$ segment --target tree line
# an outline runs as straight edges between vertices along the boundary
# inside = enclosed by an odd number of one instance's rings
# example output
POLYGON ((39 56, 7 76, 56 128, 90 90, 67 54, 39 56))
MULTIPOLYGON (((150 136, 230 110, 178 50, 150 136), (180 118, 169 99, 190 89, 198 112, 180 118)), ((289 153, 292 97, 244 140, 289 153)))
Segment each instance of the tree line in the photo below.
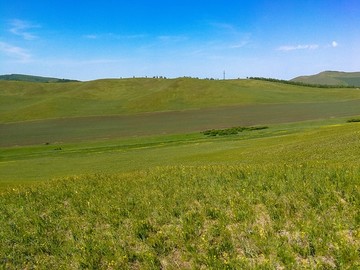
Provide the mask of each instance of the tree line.
POLYGON ((335 85, 317 84, 306 83, 300 82, 292 81, 277 79, 272 78, 256 77, 247 77, 248 79, 266 81, 280 83, 294 85, 309 87, 324 88, 354 88, 354 86, 340 85, 335 85))

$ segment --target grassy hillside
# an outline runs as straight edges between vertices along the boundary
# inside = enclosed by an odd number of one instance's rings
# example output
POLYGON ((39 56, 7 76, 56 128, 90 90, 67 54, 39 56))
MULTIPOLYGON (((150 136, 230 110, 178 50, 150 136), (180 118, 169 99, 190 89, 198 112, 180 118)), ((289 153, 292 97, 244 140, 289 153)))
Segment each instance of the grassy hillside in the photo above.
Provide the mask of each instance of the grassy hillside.
POLYGON ((262 125, 360 115, 360 91, 356 89, 316 88, 255 80, 236 80, 216 81, 182 78, 169 80, 165 79, 138 79, 102 80, 87 82, 76 82, 64 84, 52 83, 39 83, 0 81, 0 146, 65 143, 104 139, 112 139, 135 136, 190 133, 215 128, 224 128, 236 126, 262 125))
POLYGON ((210 81, 181 78, 172 80, 158 79, 134 79, 73 82, 65 84, 0 81, 0 269, 273 269, 358 269, 360 238, 360 93, 358 89, 316 88, 253 80, 210 81), (235 134, 210 136, 199 131, 251 125, 267 125, 267 129, 247 129, 235 134))
POLYGON ((109 115, 120 115, 147 112, 182 110, 224 106, 284 103, 330 102, 360 99, 360 92, 356 89, 324 89, 287 85, 276 83, 250 80, 211 81, 183 78, 169 80, 161 79, 138 79, 104 80, 85 82, 78 82, 62 84, 54 83, 39 83, 0 81, 0 123, 40 119, 109 115))
POLYGON ((49 174, 54 175, 60 171, 79 175, 52 181, 31 187, 14 186, 0 193, 0 265, 7 269, 32 268, 153 269, 275 269, 355 269, 359 267, 358 253, 360 234, 360 195, 359 122, 304 129, 291 134, 284 134, 291 126, 286 126, 259 131, 266 133, 233 137, 200 139, 181 137, 164 139, 154 138, 129 148, 106 144, 92 148, 70 149, 54 153, 44 149, 14 149, 9 149, 8 156, 1 164, 21 170, 8 169, 14 174, 24 175, 27 161, 39 168, 27 167, 35 172, 50 169, 49 174), (81 175, 81 168, 90 168, 97 174, 81 175), (136 172, 121 172, 126 167, 138 168, 136 172))
POLYGON ((292 81, 305 83, 310 84, 334 85, 355 86, 360 86, 360 72, 344 72, 330 71, 326 71, 315 75, 307 76, 303 76, 297 77, 291 80, 292 81))
POLYGON ((75 80, 62 79, 49 77, 45 77, 29 75, 17 74, 12 74, 8 75, 0 75, 0 81, 2 80, 11 81, 15 81, 34 82, 46 83, 53 82, 74 82, 75 80))
POLYGON ((231 106, 171 112, 173 111, 114 116, 102 116, 53 119, 0 124, 0 146, 17 146, 26 145, 66 143, 96 140, 107 140, 137 136, 151 136, 163 134, 175 134, 199 132, 209 129, 227 128, 235 126, 263 125, 321 119, 330 119, 336 117, 360 115, 360 100, 338 102, 293 104, 256 104, 244 106, 231 106))

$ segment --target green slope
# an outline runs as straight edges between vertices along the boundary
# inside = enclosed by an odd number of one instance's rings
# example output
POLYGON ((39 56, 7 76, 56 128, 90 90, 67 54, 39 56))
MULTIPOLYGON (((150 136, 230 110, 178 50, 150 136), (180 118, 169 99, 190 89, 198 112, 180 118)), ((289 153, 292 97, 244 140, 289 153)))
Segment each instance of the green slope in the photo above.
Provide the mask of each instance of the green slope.
POLYGON ((124 115, 137 113, 167 111, 179 111, 191 109, 210 108, 224 106, 285 103, 319 103, 360 99, 360 92, 356 89, 324 89, 253 80, 237 80, 215 81, 181 78, 176 79, 113 79, 84 82, 70 82, 65 84, 53 83, 38 83, 11 81, 0 81, 0 123, 42 119, 91 116, 124 115))
POLYGON ((0 75, 0 80, 15 81, 35 82, 41 82, 45 83, 52 82, 67 82, 76 81, 74 80, 62 79, 49 77, 35 76, 31 75, 15 74, 11 74, 7 75, 0 75))
POLYGON ((291 80, 291 81, 300 82, 308 84, 314 84, 331 85, 354 86, 360 86, 360 72, 346 72, 330 71, 326 71, 315 75, 307 76, 303 76, 297 77, 291 80))
POLYGON ((342 102, 289 104, 259 104, 243 106, 231 106, 171 112, 173 111, 112 116, 79 117, 7 123, 0 123, 0 147, 44 144, 63 143, 122 138, 138 136, 148 136, 164 134, 180 134, 192 132, 199 132, 212 129, 220 129, 241 126, 268 125, 278 123, 287 123, 320 119, 334 119, 334 117, 345 117, 357 119, 356 115, 360 115, 360 99, 342 102))
POLYGON ((132 137, 130 138, 114 138, 110 140, 93 141, 52 143, 48 145, 42 144, 30 146, 2 147, 0 158, 0 185, 41 181, 45 181, 55 177, 61 177, 101 172, 106 173, 127 172, 135 170, 151 168, 158 166, 195 165, 252 165, 256 164, 260 166, 267 164, 299 164, 306 163, 314 165, 321 164, 335 164, 341 166, 359 165, 359 158, 360 144, 359 123, 346 123, 345 119, 333 119, 328 121, 304 122, 292 124, 272 125, 267 129, 242 133, 238 135, 218 137, 209 137, 199 133, 190 134, 132 137))

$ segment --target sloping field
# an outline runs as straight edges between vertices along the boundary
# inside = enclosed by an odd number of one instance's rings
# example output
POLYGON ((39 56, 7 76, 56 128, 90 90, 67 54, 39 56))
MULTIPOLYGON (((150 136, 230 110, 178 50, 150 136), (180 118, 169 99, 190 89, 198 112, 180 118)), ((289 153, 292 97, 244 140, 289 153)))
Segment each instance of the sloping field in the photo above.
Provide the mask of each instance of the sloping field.
POLYGON ((322 127, 321 121, 314 124, 309 123, 307 129, 302 128, 308 123, 286 125, 272 126, 267 129, 227 137, 208 137, 201 134, 197 134, 150 137, 143 137, 119 140, 48 145, 3 148, 0 157, 0 185, 5 185, 38 181, 46 181, 52 178, 101 172, 112 173, 146 169, 158 166, 195 165, 225 165, 254 164, 258 165, 269 164, 286 164, 301 163, 320 164, 355 165, 359 162, 360 140, 360 124, 356 123, 339 125, 322 127))
POLYGON ((147 113, 118 116, 101 116, 54 119, 0 124, 0 146, 29 145, 51 143, 64 143, 98 139, 111 139, 123 137, 150 135, 187 133, 203 131, 208 129, 238 126, 263 125, 269 124, 282 123, 338 117, 360 115, 360 100, 322 103, 268 104, 245 105, 193 110, 147 113))
MULTIPOLYGON (((30 161, 28 168, 37 173, 51 169, 50 174, 69 173, 73 176, 44 183, 36 186, 24 187, 15 186, 0 192, 0 266, 6 269, 52 268, 79 269, 329 269, 359 269, 360 221, 359 149, 360 135, 358 122, 333 126, 325 126, 294 134, 239 140, 234 137, 225 140, 213 138, 203 142, 189 142, 185 144, 138 148, 127 150, 115 149, 90 153, 64 153, 62 157, 44 154, 30 161), (74 176, 86 167, 92 169, 96 174, 74 176), (140 171, 123 173, 131 164, 140 171)), ((15 160, 5 165, 5 170, 24 177, 27 160, 15 160)))
POLYGON ((103 80, 86 82, 64 83, 40 83, 0 81, 0 123, 42 119, 93 116, 116 115, 124 115, 145 112, 174 111, 193 109, 208 108, 223 106, 286 103, 301 103, 334 102, 360 99, 360 91, 356 89, 323 89, 252 80, 235 80, 217 81, 180 78, 178 79, 137 79, 103 80))

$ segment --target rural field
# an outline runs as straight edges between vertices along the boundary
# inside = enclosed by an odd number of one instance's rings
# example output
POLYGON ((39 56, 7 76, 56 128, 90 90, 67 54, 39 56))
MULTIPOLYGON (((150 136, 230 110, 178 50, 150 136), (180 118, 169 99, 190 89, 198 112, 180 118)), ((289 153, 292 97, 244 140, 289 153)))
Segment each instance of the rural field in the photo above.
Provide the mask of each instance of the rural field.
POLYGON ((132 79, 108 79, 84 82, 48 83, 12 81, 0 81, 0 269, 311 269, 360 269, 360 90, 356 88, 322 88, 248 79, 240 80, 205 80, 189 78, 167 79, 136 78, 132 79))

